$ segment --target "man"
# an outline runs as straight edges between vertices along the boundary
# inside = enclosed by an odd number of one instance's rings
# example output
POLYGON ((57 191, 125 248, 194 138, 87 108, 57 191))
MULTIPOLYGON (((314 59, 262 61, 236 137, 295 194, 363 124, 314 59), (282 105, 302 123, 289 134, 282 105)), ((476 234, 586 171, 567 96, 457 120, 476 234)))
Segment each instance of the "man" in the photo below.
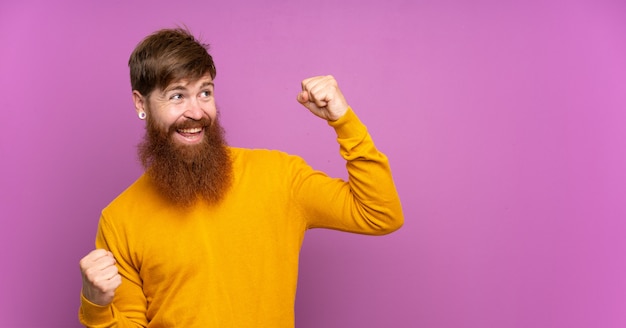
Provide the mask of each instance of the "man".
POLYGON ((167 29, 151 34, 137 46, 129 60, 133 99, 139 118, 146 120, 146 134, 138 152, 146 172, 102 211, 96 238, 96 249, 80 260, 83 283, 79 316, 81 323, 89 327, 293 327, 299 251, 307 228, 328 228, 357 233, 377 235, 391 233, 403 224, 402 210, 386 157, 376 149, 365 127, 348 105, 332 76, 315 77, 304 80, 297 101, 334 128, 349 175, 348 181, 333 179, 309 167, 301 158, 276 151, 243 149, 226 146, 214 97, 215 65, 205 46, 184 29, 167 29))

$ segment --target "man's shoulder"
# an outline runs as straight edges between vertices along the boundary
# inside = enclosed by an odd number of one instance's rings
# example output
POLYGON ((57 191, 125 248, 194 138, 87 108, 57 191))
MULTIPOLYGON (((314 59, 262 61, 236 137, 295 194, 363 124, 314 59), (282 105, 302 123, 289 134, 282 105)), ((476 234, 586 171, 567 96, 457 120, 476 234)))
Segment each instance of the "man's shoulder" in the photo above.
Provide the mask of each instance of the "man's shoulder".
POLYGON ((150 188, 148 179, 149 180, 146 173, 144 172, 133 182, 123 191, 118 195, 118 198, 124 195, 128 194, 132 194, 138 192, 144 192, 146 188, 147 189, 150 188))
POLYGON ((271 160, 280 160, 281 158, 286 160, 293 157, 297 157, 286 152, 279 150, 272 149, 250 148, 229 147, 233 161, 235 162, 240 161, 244 161, 271 160))
POLYGON ((298 168, 306 164, 305 160, 299 156, 288 153, 284 151, 272 149, 260 149, 242 148, 230 147, 235 172, 248 171, 260 171, 269 174, 275 173, 280 174, 287 174, 295 168, 298 168))
POLYGON ((104 210, 107 211, 124 209, 122 210, 127 210, 135 204, 142 203, 149 199, 157 196, 157 194, 145 173, 144 173, 138 178, 115 198, 110 202, 104 210))

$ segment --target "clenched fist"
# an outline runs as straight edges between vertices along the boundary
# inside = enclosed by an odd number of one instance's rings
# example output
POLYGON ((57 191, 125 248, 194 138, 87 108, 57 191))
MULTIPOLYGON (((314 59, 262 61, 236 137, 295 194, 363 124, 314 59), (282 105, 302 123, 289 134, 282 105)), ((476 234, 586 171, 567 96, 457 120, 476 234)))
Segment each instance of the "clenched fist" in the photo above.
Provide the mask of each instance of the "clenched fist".
POLYGON ((115 259, 112 253, 103 249, 96 249, 91 252, 80 260, 80 267, 83 281, 82 292, 84 297, 91 302, 98 305, 104 306, 111 303, 115 294, 115 290, 121 285, 121 277, 118 272, 115 259))
POLYGON ((308 78, 302 81, 302 91, 297 95, 297 100, 314 114, 319 117, 331 121, 335 121, 345 114, 348 108, 348 105, 338 86, 337 82, 331 75, 308 78))

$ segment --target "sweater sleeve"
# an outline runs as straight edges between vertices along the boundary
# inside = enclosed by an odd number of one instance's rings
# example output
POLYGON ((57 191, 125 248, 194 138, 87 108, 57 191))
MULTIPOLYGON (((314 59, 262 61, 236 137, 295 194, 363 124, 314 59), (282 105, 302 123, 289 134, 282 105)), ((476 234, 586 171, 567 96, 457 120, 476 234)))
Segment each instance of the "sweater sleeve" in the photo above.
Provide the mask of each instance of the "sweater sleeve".
POLYGON ((147 326, 146 312, 147 302, 141 287, 141 279, 138 272, 131 263, 130 256, 125 242, 121 240, 118 233, 106 219, 104 212, 100 219, 96 239, 96 248, 105 249, 112 252, 116 260, 116 264, 119 272, 122 277, 122 283, 115 292, 115 296, 113 302, 106 306, 101 306, 91 303, 81 294, 81 305, 79 311, 79 320, 84 326, 92 328, 117 327, 118 328, 143 327, 147 326))
POLYGON ((404 219, 401 204, 395 186, 387 157, 376 148, 366 128, 350 108, 345 115, 336 121, 327 122, 336 132, 341 156, 345 159, 348 173, 348 181, 331 178, 320 172, 311 170, 305 163, 297 175, 293 189, 296 202, 301 205, 309 228, 326 228, 371 235, 381 235, 393 232, 401 227, 404 219))

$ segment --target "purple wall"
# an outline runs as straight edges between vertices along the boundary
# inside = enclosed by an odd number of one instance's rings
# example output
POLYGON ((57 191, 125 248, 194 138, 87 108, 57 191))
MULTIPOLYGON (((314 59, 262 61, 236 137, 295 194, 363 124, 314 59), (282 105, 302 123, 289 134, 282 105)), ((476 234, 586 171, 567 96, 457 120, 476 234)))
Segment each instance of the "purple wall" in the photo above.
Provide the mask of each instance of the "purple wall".
POLYGON ((384 152, 389 155, 406 214, 405 228, 390 236, 375 238, 318 230, 308 233, 302 252, 297 309, 297 327, 626 327, 626 3, 622 1, 406 1, 402 0, 238 1, 95 1, 3 1, 0 5, 0 159, 0 327, 76 327, 80 282, 78 260, 92 248, 99 211, 141 173, 134 150, 144 130, 132 107, 126 62, 137 41, 156 29, 182 23, 211 43, 218 69, 216 94, 230 143, 237 146, 275 148, 301 155, 315 167, 339 177, 345 176, 331 130, 294 101, 301 78, 332 73, 384 152))

